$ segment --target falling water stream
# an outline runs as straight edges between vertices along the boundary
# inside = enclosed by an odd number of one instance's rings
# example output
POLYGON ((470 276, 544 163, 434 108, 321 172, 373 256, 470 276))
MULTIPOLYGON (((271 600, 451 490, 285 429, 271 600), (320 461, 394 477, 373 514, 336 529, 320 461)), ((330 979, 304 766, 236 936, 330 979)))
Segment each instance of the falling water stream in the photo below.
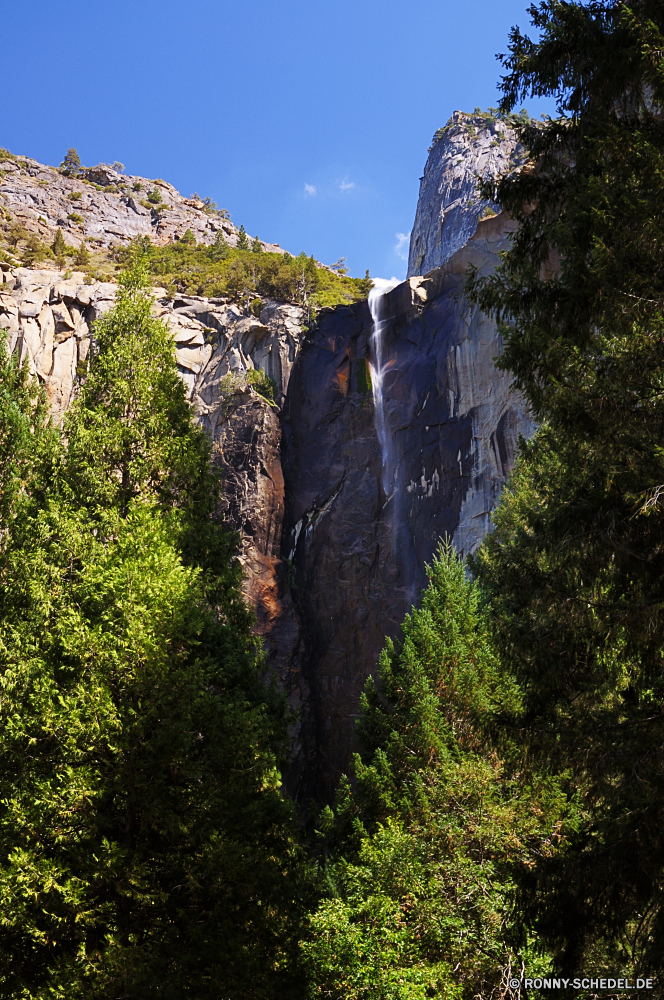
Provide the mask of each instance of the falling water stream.
POLYGON ((372 331, 370 339, 370 349, 371 359, 370 363, 375 426, 381 452, 382 469, 381 482, 386 499, 392 496, 395 488, 394 480, 396 469, 394 446, 387 418, 385 402, 385 375, 394 362, 387 357, 385 337, 389 321, 385 316, 387 301, 386 294, 399 283, 398 279, 374 279, 374 285, 369 294, 368 303, 372 319, 372 331))

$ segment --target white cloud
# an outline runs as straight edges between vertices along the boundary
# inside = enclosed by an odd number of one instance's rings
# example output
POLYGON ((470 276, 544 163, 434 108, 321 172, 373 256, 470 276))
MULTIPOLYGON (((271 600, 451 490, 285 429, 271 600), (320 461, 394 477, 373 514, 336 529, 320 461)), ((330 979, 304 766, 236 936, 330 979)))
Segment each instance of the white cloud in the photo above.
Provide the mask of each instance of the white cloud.
POLYGON ((398 232, 396 234, 397 242, 394 248, 395 253, 403 260, 408 260, 408 250, 411 232, 405 234, 398 232))
POLYGON ((355 187, 355 183, 344 180, 339 183, 339 188, 341 192, 345 192, 351 190, 355 187))
POLYGON ((317 194, 317 190, 316 186, 306 183, 304 185, 304 190, 305 196, 309 196, 313 197, 317 194))

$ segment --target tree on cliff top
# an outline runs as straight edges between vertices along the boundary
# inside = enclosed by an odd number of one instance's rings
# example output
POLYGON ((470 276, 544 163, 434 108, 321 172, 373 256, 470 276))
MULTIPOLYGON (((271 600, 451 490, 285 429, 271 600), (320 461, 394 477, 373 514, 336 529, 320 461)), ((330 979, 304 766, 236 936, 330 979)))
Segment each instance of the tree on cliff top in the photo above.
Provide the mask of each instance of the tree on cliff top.
POLYGON ((524 873, 522 908, 556 952, 560 970, 575 971, 599 964, 652 973, 664 968, 664 734, 662 657, 664 648, 664 523, 661 512, 664 477, 664 220, 664 7, 652 0, 579 4, 552 0, 530 9, 541 38, 535 43, 514 29, 506 62, 501 111, 508 112, 527 95, 557 97, 560 115, 542 128, 523 126, 519 131, 535 165, 484 187, 483 195, 502 204, 520 223, 511 249, 493 277, 470 281, 471 297, 500 320, 504 346, 499 366, 512 373, 542 427, 533 441, 522 448, 518 467, 494 517, 495 527, 473 565, 491 598, 503 653, 524 688, 529 732, 554 767, 571 772, 574 785, 581 790, 591 818, 580 830, 571 850, 524 873))
POLYGON ((43 401, 22 371, 4 384, 0 417, 5 507, 12 513, 0 567, 0 993, 35 1000, 54 995, 76 998, 264 997, 292 995, 298 923, 308 885, 307 869, 292 834, 291 811, 280 793, 279 767, 287 745, 284 701, 265 680, 240 587, 233 540, 210 519, 219 497, 206 438, 194 425, 166 329, 154 318, 137 269, 121 283, 117 305, 97 327, 98 349, 62 440, 55 444, 48 477, 40 473, 42 454, 34 450, 32 428, 43 425, 43 401))

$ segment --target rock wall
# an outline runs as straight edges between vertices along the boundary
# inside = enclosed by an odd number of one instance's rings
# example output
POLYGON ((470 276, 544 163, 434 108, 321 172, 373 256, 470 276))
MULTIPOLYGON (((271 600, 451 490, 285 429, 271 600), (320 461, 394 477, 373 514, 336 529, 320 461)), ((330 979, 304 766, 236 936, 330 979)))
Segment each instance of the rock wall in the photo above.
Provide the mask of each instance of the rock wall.
MULTIPOLYGON (((155 311, 172 329, 179 369, 196 414, 212 440, 214 459, 224 475, 224 517, 238 530, 247 597, 254 606, 269 661, 299 718, 294 728, 294 762, 288 785, 300 799, 329 799, 340 774, 348 769, 360 692, 388 636, 398 636, 401 621, 426 583, 424 566, 446 534, 461 552, 472 551, 482 538, 514 458, 518 435, 533 432, 522 399, 510 392, 509 378, 492 365, 501 347, 495 325, 460 295, 468 263, 489 274, 508 243, 513 226, 502 214, 478 223, 476 233, 443 267, 400 284, 384 297, 385 416, 394 462, 392 485, 386 495, 370 375, 372 321, 367 302, 323 311, 312 331, 303 330, 303 310, 288 304, 265 302, 260 317, 248 316, 233 302, 192 296, 167 300, 163 289, 155 289, 155 311), (260 367, 277 385, 277 403, 270 403, 249 383, 246 373, 260 367)), ((75 393, 94 336, 93 324, 114 302, 116 285, 84 282, 80 273, 65 280, 59 272, 2 266, 0 325, 8 330, 9 342, 46 386, 55 420, 60 420, 75 393)))
POLYGON ((366 303, 322 314, 318 328, 304 342, 292 374, 285 406, 283 462, 286 491, 283 552, 291 566, 294 602, 302 624, 302 673, 311 695, 303 721, 304 797, 330 798, 340 774, 348 767, 359 697, 367 676, 373 671, 386 636, 398 636, 401 621, 426 584, 425 566, 446 534, 461 552, 473 551, 489 527, 489 518, 513 461, 519 434, 529 435, 533 428, 521 399, 510 391, 510 378, 496 370, 492 360, 501 350, 495 325, 460 296, 468 263, 488 274, 508 244, 513 224, 499 216, 479 224, 477 234, 443 267, 405 282, 388 293, 384 306, 387 365, 384 387, 387 426, 395 459, 394 482, 388 496, 382 485, 382 460, 368 375, 372 321, 366 303))
MULTIPOLYGON (((97 249, 106 249, 115 244, 126 244, 136 236, 148 236, 154 244, 164 244, 180 238, 189 228, 199 243, 212 244, 219 234, 230 247, 237 244, 239 232, 230 219, 210 211, 198 197, 185 198, 170 184, 160 179, 152 180, 136 175, 126 175, 104 165, 83 169, 77 177, 66 176, 57 169, 27 157, 16 157, 1 151, 5 157, 0 156, 0 208, 9 213, 5 220, 23 226, 45 242, 51 243, 58 227, 62 229, 67 244, 78 247, 83 239, 97 249), (155 189, 163 199, 159 205, 148 204, 147 197, 155 189)), ((262 242, 263 249, 270 252, 285 253, 278 245, 262 242)))
MULTIPOLYGON (((497 135, 496 125, 457 115, 428 158, 411 248, 411 268, 427 274, 411 276, 382 299, 384 421, 391 456, 388 476, 378 438, 371 378, 373 322, 367 302, 323 311, 313 329, 304 328, 304 311, 293 305, 265 301, 259 317, 248 315, 232 300, 182 296, 170 301, 163 289, 156 289, 154 310, 172 329, 178 366, 197 417, 213 442, 213 459, 224 475, 224 518, 238 530, 247 597, 253 604, 269 662, 295 710, 293 765, 286 781, 300 800, 329 800, 341 773, 348 769, 361 690, 388 636, 397 637, 403 618, 426 583, 424 567, 444 535, 464 554, 475 549, 490 526, 488 521, 513 462, 519 434, 527 436, 534 430, 523 402, 493 363, 501 344, 494 323, 463 299, 462 289, 469 263, 488 275, 509 243, 514 224, 501 213, 481 220, 482 205, 474 200, 475 172, 501 169, 519 155, 512 137, 497 135), (259 368, 276 383, 276 401, 260 395, 247 373, 259 368)), ((56 422, 61 420, 77 390, 94 337, 94 323, 115 301, 116 285, 86 281, 83 274, 0 266, 0 325, 7 329, 10 345, 45 385, 56 422)), ((19 198, 25 167, 10 172, 19 198)))
POLYGON ((422 275, 446 263, 475 233, 479 219, 486 210, 499 208, 479 198, 477 191, 478 178, 487 179, 519 166, 524 161, 524 150, 518 143, 514 132, 504 120, 489 118, 485 115, 469 115, 456 110, 445 127, 436 133, 421 180, 416 216, 411 233, 408 269, 408 276, 422 275))

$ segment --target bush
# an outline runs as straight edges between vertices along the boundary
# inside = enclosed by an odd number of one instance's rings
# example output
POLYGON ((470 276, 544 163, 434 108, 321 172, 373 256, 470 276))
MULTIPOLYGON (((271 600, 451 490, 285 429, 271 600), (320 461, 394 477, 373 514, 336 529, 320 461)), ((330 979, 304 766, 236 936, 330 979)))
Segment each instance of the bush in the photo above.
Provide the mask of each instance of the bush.
POLYGON ((84 220, 83 216, 77 213, 69 213, 67 217, 68 220, 78 225, 83 224, 84 220))
POLYGON ((161 194, 157 188, 154 188, 147 196, 147 201, 152 205, 157 205, 162 202, 162 198, 161 194))
POLYGON ((81 168, 81 163, 79 155, 74 147, 68 148, 68 150, 60 167, 67 176, 76 176, 81 168))
POLYGON ((254 388, 256 392, 268 401, 272 403, 276 400, 278 389, 276 382, 268 376, 260 369, 253 369, 246 372, 246 381, 254 388))
POLYGON ((80 245, 77 253, 74 259, 74 263, 79 267, 87 267, 90 263, 91 257, 85 241, 82 241, 80 245))

